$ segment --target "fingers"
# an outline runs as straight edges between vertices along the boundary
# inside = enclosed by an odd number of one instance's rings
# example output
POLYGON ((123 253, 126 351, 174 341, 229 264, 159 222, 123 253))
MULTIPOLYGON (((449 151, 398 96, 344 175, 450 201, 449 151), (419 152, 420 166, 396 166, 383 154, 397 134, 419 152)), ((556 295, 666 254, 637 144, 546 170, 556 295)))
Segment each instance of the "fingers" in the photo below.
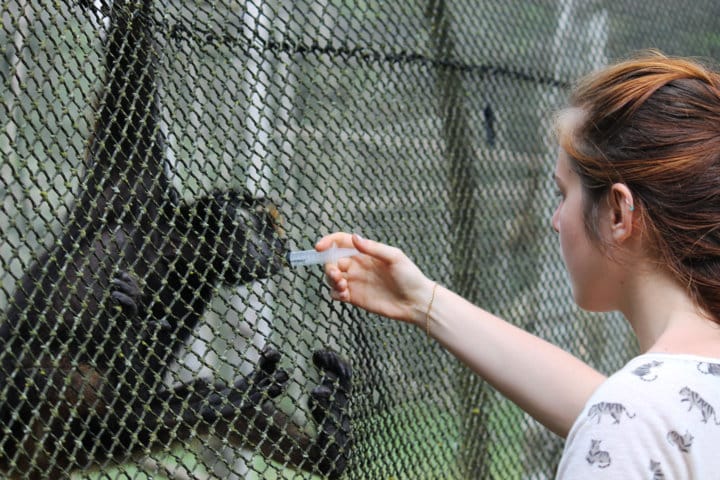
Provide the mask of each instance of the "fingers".
POLYGON ((322 349, 314 352, 312 359, 315 366, 319 369, 323 371, 325 376, 329 378, 331 382, 337 378, 343 388, 349 391, 351 387, 352 372, 352 368, 349 362, 333 351, 328 349, 322 349))
POLYGON ((336 232, 323 237, 316 242, 315 249, 319 251, 323 251, 328 249, 334 244, 340 248, 352 248, 353 246, 352 238, 351 234, 342 232, 336 232))
POLYGON ((111 281, 111 292, 110 297, 112 302, 120 307, 121 310, 125 311, 128 315, 133 316, 137 315, 139 308, 138 302, 140 298, 141 292, 135 279, 127 272, 121 271, 111 281))
POLYGON ((315 245, 316 250, 323 251, 334 245, 341 248, 355 248, 360 252, 387 263, 391 263, 396 261, 401 257, 402 253, 399 249, 376 241, 366 239, 357 234, 351 234, 343 232, 336 232, 321 238, 315 245))
POLYGON ((112 302, 120 307, 120 310, 126 311, 130 316, 134 316, 138 313, 138 308, 136 303, 133 297, 127 295, 121 291, 113 291, 111 294, 111 298, 112 302))
POLYGON ((332 299, 366 307, 363 299, 369 299, 367 292, 377 288, 372 279, 388 277, 388 272, 397 265, 402 263, 406 258, 403 252, 397 248, 378 242, 365 239, 358 235, 339 232, 322 237, 316 244, 316 249, 321 251, 334 245, 341 248, 355 247, 362 255, 339 259, 337 262, 325 264, 325 270, 326 280, 331 289, 330 293, 332 299))
POLYGON ((404 255, 400 249, 383 243, 367 239, 364 238, 357 234, 352 234, 351 239, 354 247, 361 253, 372 257, 386 264, 390 264, 398 262, 404 255))
POLYGON ((331 289, 331 297, 336 300, 344 301, 346 302, 350 300, 350 294, 348 286, 348 282, 344 272, 335 264, 326 264, 325 274, 327 283, 331 289))
POLYGON ((328 264, 326 268, 326 277, 329 285, 333 288, 338 290, 342 290, 347 288, 347 280, 343 271, 334 264, 328 264))
POLYGON ((273 373, 277 368, 277 366, 281 358, 280 352, 271 347, 266 346, 261 352, 258 362, 261 371, 267 374, 273 373))
MULTIPOLYGON (((340 258, 337 262, 325 264, 325 270, 326 280, 331 289, 331 298, 338 301, 351 302, 351 293, 348 280, 351 269, 357 274, 357 266, 361 271, 374 263, 362 261, 357 257, 340 258)), ((379 255, 382 260, 388 257, 387 247, 381 243, 365 240, 357 234, 350 234, 342 232, 336 232, 320 239, 316 244, 316 249, 320 251, 334 246, 342 248, 355 248, 362 253, 372 256, 379 255)))
POLYGON ((353 261, 351 257, 344 257, 346 258, 342 258, 338 259, 336 264, 338 269, 342 272, 348 272, 351 266, 353 261))

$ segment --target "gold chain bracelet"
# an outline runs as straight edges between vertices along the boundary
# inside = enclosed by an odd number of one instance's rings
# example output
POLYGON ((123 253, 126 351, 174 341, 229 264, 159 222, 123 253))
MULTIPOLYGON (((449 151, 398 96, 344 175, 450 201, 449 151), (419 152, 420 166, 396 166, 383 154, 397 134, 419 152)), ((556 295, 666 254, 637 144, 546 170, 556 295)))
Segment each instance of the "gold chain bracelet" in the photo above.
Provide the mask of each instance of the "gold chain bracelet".
POLYGON ((433 287, 431 298, 427 308, 425 316, 426 336, 430 338, 430 312, 435 298, 436 290, 438 285, 436 281, 433 287))

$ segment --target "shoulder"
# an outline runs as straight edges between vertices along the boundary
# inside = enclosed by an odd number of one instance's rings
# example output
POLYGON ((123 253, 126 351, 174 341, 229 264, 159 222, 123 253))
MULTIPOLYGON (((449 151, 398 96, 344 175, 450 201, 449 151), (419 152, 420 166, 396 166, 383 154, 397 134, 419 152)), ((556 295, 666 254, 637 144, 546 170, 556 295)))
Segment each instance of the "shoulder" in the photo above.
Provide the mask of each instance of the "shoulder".
POLYGON ((604 398, 623 398, 632 403, 642 405, 648 403, 657 408, 665 405, 670 406, 696 388, 713 397, 720 399, 720 359, 716 359, 687 355, 663 354, 644 354, 633 359, 601 385, 588 401, 585 410, 591 409, 594 401, 604 398))
POLYGON ((557 478, 638 478, 659 473, 686 478, 704 478, 701 473, 720 468, 720 460, 715 460, 714 448, 720 441, 720 359, 673 355, 648 354, 637 357, 603 383, 591 397, 569 433, 557 478))

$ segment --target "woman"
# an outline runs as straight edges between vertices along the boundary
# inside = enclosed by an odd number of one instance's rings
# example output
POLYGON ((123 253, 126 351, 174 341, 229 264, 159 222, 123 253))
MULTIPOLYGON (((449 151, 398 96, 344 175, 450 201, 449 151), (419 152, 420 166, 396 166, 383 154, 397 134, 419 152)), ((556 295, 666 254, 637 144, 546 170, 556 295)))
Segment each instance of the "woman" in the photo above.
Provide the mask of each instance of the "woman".
POLYGON ((697 62, 651 53, 609 67, 582 80, 571 95, 569 107, 558 114, 557 131, 560 148, 554 173, 560 200, 551 222, 559 237, 562 255, 571 279, 574 299, 581 308, 593 311, 620 311, 631 325, 643 353, 609 378, 557 347, 514 326, 472 304, 425 276, 400 249, 344 233, 334 233, 319 240, 315 249, 355 246, 362 254, 325 266, 332 297, 390 318, 417 325, 514 402, 554 432, 567 438, 557 477, 563 479, 717 478, 720 462, 715 450, 720 440, 720 76, 697 62), (516 368, 504 368, 510 360, 516 368))

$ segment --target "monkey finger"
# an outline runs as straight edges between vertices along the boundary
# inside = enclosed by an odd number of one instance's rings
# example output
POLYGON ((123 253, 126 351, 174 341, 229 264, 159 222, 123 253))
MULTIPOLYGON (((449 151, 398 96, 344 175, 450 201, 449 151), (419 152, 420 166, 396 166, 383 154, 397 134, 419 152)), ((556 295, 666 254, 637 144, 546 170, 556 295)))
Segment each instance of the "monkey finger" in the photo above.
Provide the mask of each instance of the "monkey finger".
POLYGON ((158 321, 157 322, 158 327, 162 330, 171 330, 172 326, 169 322, 164 316, 163 318, 158 321))
POLYGON ((263 401, 269 390, 269 380, 264 380, 254 385, 247 391, 238 390, 229 392, 226 403, 237 406, 241 408, 253 407, 263 401))
POLYGON ((207 404, 212 405, 218 405, 222 403, 224 399, 224 397, 221 392, 212 392, 206 399, 207 404))
POLYGON ((140 289, 134 277, 128 273, 124 271, 118 273, 116 277, 111 280, 111 284, 114 290, 119 290, 131 296, 137 296, 141 294, 140 289))
POLYGON ((289 379, 289 375, 283 370, 281 370, 276 373, 274 380, 270 384, 267 389, 269 397, 274 398, 278 396, 284 392, 287 383, 289 379))
POLYGON ((314 352, 313 357, 313 362, 317 368, 321 370, 323 374, 323 383, 332 382, 339 380, 341 387, 348 391, 350 390, 352 378, 352 369, 349 363, 332 350, 322 349, 314 352))
POLYGON ((120 306, 123 310, 127 310, 127 314, 133 315, 137 314, 138 308, 136 303, 134 299, 130 296, 120 291, 113 291, 111 294, 111 300, 116 304, 120 306))
POLYGON ((326 387, 320 386, 312 390, 308 402, 308 406, 311 414, 317 423, 321 425, 324 433, 330 435, 337 433, 339 428, 344 428, 345 423, 349 431, 349 418, 346 422, 344 410, 346 402, 337 402, 337 395, 326 387))
POLYGON ((271 378, 266 378, 256 384, 254 389, 247 394, 249 401, 244 403, 249 404, 256 405, 268 398, 273 398, 279 395, 283 390, 280 386, 274 383, 271 378))
POLYGON ((268 346, 263 349, 261 353, 259 358, 258 365, 261 371, 265 373, 270 374, 275 371, 280 360, 281 356, 280 352, 273 348, 268 346))
POLYGON ((284 388, 285 384, 287 383, 289 379, 289 374, 283 369, 281 369, 276 372, 275 372, 273 385, 274 384, 284 388))
POLYGON ((317 418, 318 415, 324 416, 330 407, 333 390, 325 385, 317 385, 311 392, 308 401, 311 413, 317 418))
POLYGON ((282 379, 283 384, 289 380, 290 376, 287 370, 283 368, 279 368, 276 373, 278 379, 282 379))

